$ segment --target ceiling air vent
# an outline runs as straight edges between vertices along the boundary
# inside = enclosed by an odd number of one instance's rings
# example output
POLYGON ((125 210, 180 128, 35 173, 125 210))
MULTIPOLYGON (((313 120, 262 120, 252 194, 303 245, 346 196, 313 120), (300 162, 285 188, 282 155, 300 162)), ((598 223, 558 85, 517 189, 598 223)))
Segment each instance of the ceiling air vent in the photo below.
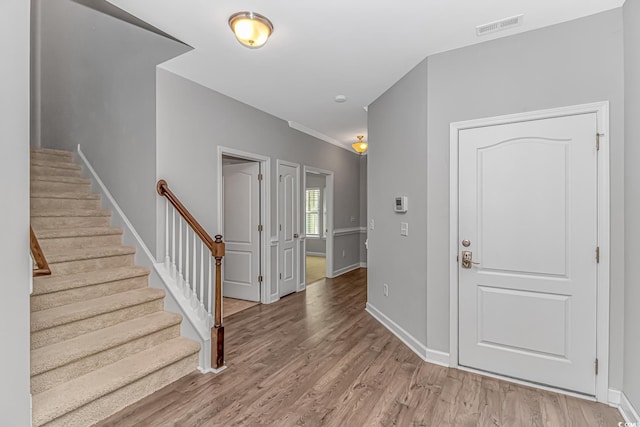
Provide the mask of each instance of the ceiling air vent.
POLYGON ((492 33, 512 28, 521 25, 523 20, 523 14, 503 19, 493 22, 481 25, 476 27, 476 32, 477 36, 481 36, 492 33))

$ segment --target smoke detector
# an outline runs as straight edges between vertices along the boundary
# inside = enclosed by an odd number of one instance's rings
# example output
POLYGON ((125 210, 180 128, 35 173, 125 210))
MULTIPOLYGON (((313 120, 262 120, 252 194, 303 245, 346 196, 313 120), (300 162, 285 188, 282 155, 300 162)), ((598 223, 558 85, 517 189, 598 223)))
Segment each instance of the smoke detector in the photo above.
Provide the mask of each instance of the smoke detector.
POLYGON ((488 34, 497 32, 509 29, 522 25, 524 14, 519 14, 521 15, 514 16, 485 24, 476 27, 476 36, 482 36, 488 34))

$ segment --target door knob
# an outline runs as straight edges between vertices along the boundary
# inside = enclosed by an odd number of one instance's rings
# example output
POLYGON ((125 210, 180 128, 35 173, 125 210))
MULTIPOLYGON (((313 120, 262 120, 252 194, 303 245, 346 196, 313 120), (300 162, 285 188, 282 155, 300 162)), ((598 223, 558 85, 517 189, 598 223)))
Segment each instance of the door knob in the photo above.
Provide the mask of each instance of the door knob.
POLYGON ((293 236, 293 237, 297 239, 299 236, 296 232, 293 236))
POLYGON ((472 264, 478 265, 480 263, 474 262, 472 260, 472 252, 470 251, 463 251, 462 254, 462 268, 469 269, 472 267, 472 264))

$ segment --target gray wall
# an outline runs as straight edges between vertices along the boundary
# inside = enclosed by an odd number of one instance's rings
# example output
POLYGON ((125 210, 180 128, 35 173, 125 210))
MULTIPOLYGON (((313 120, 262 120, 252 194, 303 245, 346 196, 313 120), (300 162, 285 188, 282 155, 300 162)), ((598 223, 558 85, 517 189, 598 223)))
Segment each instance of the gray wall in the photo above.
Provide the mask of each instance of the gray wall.
MULTIPOLYGON (((306 182, 306 188, 322 188, 321 194, 320 205, 322 208, 323 199, 325 195, 324 191, 326 187, 326 179, 324 175, 322 175, 307 173, 306 182)), ((320 254, 326 254, 326 238, 311 238, 307 235, 306 240, 306 251, 320 254)), ((326 230, 326 224, 323 223, 322 216, 320 214, 320 225, 321 231, 324 227, 326 230)))
POLYGON ((41 34, 41 139, 42 146, 72 150, 79 144, 103 181, 148 246, 155 247, 155 163, 155 68, 157 64, 191 49, 182 44, 70 0, 35 0, 36 6, 40 8, 41 34))
POLYGON ((0 270, 2 274, 2 297, 0 301, 0 336, 3 344, 0 354, 0 426, 30 426, 30 330, 29 289, 31 270, 29 258, 29 37, 30 8, 28 0, 2 0, 0 4, 0 51, 5 59, 0 70, 0 138, 2 149, 0 160, 0 182, 4 182, 3 196, 8 202, 3 203, 1 219, 4 226, 0 243, 0 270))
POLYGON ((636 0, 626 0, 624 7, 625 86, 625 138, 627 142, 625 148, 625 228, 626 234, 625 249, 625 320, 624 329, 625 337, 624 378, 623 391, 636 410, 640 412, 640 270, 637 265, 636 254, 640 253, 640 186, 640 169, 638 165, 640 161, 640 100, 640 21, 640 2, 636 0))
POLYGON ((369 248, 368 253, 368 302, 399 325, 421 343, 426 344, 427 339, 426 280, 427 268, 426 257, 427 245, 425 237, 427 233, 426 221, 427 199, 426 185, 427 177, 427 62, 423 61, 368 107, 368 121, 369 147, 368 154, 368 186, 370 190, 368 200, 368 218, 375 221, 374 230, 368 229, 369 248), (400 214, 393 212, 394 196, 407 195, 409 208, 407 213, 400 214), (400 222, 409 222, 409 234, 406 238, 400 235, 400 222), (389 297, 383 296, 383 282, 389 285, 389 297))
POLYGON ((369 254, 372 265, 369 269, 370 299, 380 309, 430 349, 449 352, 449 126, 451 122, 606 100, 610 100, 611 182, 611 357, 610 386, 618 389, 622 386, 624 267, 624 134, 622 10, 618 9, 577 20, 432 56, 401 80, 370 107, 369 136, 371 144, 369 186, 377 190, 371 193, 369 217, 376 219, 376 230, 371 233, 369 254), (378 238, 380 234, 400 240, 398 220, 392 221, 390 234, 379 229, 378 219, 391 217, 391 198, 394 192, 409 194, 410 237, 390 254, 382 252, 389 242, 378 238), (399 295, 381 302, 381 282, 389 277, 400 282, 399 295), (384 272, 371 268, 387 255, 387 266, 384 272), (412 311, 404 309, 406 304, 416 305, 412 311), (407 258, 413 263, 405 265, 407 258))
MULTIPOLYGON (((286 160, 302 165, 306 165, 334 171, 334 228, 356 227, 359 221, 359 162, 356 154, 323 142, 290 128, 286 122, 178 76, 159 67, 157 74, 157 168, 158 178, 166 179, 172 189, 210 234, 218 233, 217 184, 217 149, 219 145, 271 157, 271 196, 275 200, 277 181, 276 159, 286 160), (356 220, 351 222, 352 215, 356 220)), ((334 237, 334 271, 360 262, 358 234, 334 237)), ((271 205, 271 233, 276 236, 276 218, 277 206, 275 202, 271 205)), ((158 255, 163 252, 161 235, 164 227, 158 227, 158 255)), ((158 202, 158 222, 163 222, 164 207, 158 202)), ((299 221, 302 227, 303 212, 301 208, 299 221)), ((303 190, 301 181, 300 196, 302 201, 303 190)))
POLYGON ((365 242, 367 238, 367 162, 368 156, 363 154, 360 158, 360 227, 363 227, 365 231, 360 234, 360 260, 361 264, 367 262, 367 251, 365 246, 365 242))

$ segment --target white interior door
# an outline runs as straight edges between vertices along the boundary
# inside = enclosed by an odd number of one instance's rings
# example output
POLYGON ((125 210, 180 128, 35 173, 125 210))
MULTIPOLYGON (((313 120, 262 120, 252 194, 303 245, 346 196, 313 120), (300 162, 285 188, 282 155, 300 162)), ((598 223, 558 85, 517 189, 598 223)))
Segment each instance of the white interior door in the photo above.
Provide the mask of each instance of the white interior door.
POLYGON ((298 217, 299 207, 298 196, 299 198, 298 168, 290 165, 280 164, 278 169, 279 179, 278 203, 279 211, 279 243, 280 247, 279 258, 279 294, 281 297, 296 291, 298 280, 298 255, 299 251, 298 240, 298 217))
POLYGON ((459 134, 459 252, 459 365, 595 396, 597 261, 597 186, 596 113, 461 130, 459 134), (468 269, 463 266, 463 251, 472 252, 472 263, 468 269))
POLYGON ((223 277, 223 296, 252 301, 260 301, 260 236, 259 225, 260 217, 259 170, 259 163, 255 162, 223 165, 223 176, 224 208, 223 215, 225 250, 223 277))

